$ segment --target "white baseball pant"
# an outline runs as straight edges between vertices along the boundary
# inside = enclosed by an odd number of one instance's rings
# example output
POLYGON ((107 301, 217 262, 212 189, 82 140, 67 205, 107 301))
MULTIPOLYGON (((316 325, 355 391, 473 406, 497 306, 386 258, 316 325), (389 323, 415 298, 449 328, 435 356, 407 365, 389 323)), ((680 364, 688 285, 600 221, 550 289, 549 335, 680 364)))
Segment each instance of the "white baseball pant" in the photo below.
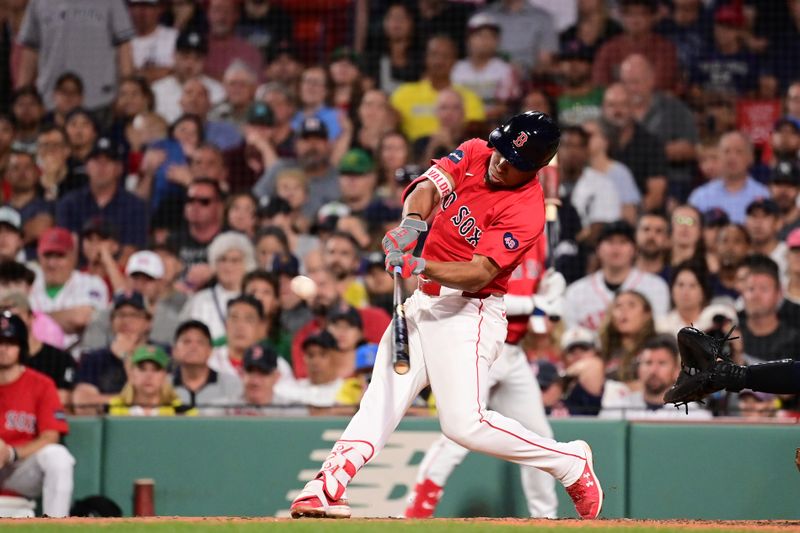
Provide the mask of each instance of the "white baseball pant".
POLYGON ((45 446, 35 453, 25 459, 0 469, 0 488, 15 492, 27 498, 35 498, 42 496, 43 510, 44 514, 51 517, 64 517, 69 516, 73 490, 73 471, 75 460, 68 450, 60 444, 51 444, 45 446))
MULTIPOLYGON (((336 457, 348 445, 356 445, 366 462, 380 451, 418 393, 429 383, 436 398, 442 432, 453 441, 469 449, 523 465, 534 467, 549 473, 567 487, 577 481, 585 466, 586 458, 583 446, 576 442, 560 443, 531 431, 518 422, 486 408, 490 388, 489 367, 498 358, 506 336, 505 304, 502 298, 493 296, 483 299, 461 297, 460 291, 443 290, 443 296, 429 296, 417 290, 406 302, 405 308, 409 331, 410 371, 402 376, 394 373, 391 363, 392 342, 391 325, 386 331, 380 343, 371 383, 363 397, 359 409, 332 450, 332 457, 336 457)), ((351 475, 341 476, 340 483, 346 484, 351 475)))
MULTIPOLYGON (((553 438, 552 430, 547 420, 541 398, 541 392, 522 349, 517 345, 505 343, 500 356, 492 365, 489 370, 487 386, 490 390, 488 404, 492 409, 519 422, 526 428, 544 437, 553 438)), ((554 478, 543 471, 533 467, 521 465, 520 469, 522 485, 531 518, 556 518, 558 505, 554 478)), ((420 465, 417 482, 421 483, 428 478, 439 486, 444 488, 449 477, 455 469, 465 458, 469 451, 443 435, 427 452, 420 465)))

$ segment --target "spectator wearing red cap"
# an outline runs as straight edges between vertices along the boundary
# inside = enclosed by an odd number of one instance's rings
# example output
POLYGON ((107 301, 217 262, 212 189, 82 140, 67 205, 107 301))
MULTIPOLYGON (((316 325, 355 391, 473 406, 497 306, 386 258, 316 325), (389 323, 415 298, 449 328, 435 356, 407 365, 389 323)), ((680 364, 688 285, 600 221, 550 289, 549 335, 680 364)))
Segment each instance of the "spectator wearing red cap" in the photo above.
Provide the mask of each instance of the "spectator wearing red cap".
POLYGON ((744 48, 742 37, 746 22, 740 6, 724 5, 717 9, 714 15, 713 42, 708 51, 700 57, 692 67, 690 75, 693 98, 703 102, 703 96, 710 94, 724 94, 743 95, 756 88, 758 76, 758 68, 755 57, 744 48))
POLYGON ((41 268, 31 289, 29 297, 33 311, 47 312, 61 327, 65 334, 65 346, 70 347, 78 341, 80 335, 89 322, 95 310, 101 310, 107 307, 109 299, 108 291, 104 282, 96 276, 82 273, 76 270, 77 252, 73 237, 65 228, 55 227, 47 230, 40 239, 37 250, 41 268))

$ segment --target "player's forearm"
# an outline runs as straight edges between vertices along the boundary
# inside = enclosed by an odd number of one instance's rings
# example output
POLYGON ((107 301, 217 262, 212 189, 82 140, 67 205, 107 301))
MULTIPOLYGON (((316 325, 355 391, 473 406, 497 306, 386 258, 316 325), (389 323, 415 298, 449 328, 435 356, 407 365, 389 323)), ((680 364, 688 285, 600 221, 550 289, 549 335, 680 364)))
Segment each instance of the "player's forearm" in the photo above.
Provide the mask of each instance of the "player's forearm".
POLYGON ((481 290, 495 277, 496 273, 477 257, 470 262, 453 262, 427 261, 423 273, 428 278, 445 286, 469 292, 477 292, 481 290))
POLYGON ((59 435, 57 431, 51 430, 46 430, 40 434, 37 438, 23 445, 15 447, 17 458, 17 460, 22 460, 27 458, 34 454, 47 445, 58 443, 59 439, 59 435))
POLYGON ((403 209, 403 216, 404 218, 410 214, 418 214, 422 220, 428 220, 439 200, 439 194, 434 184, 429 181, 423 181, 416 186, 413 190, 406 198, 403 209))

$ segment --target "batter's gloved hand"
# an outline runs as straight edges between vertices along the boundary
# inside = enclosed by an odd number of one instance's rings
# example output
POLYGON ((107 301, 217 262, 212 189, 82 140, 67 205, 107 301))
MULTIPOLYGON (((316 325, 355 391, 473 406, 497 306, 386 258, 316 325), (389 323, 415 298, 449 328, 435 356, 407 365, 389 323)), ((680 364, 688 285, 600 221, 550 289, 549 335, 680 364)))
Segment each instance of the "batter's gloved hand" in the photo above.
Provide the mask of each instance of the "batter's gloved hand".
POLYGON ((401 251, 394 251, 387 254, 385 261, 386 270, 393 275, 396 266, 401 268, 400 274, 402 278, 406 279, 414 275, 418 275, 422 273, 427 262, 422 258, 414 256, 408 253, 403 254, 401 251))
POLYGON ((708 395, 724 389, 736 392, 744 388, 746 367, 736 365, 724 351, 725 344, 730 338, 733 328, 722 338, 715 338, 695 328, 685 327, 678 332, 678 346, 681 357, 681 371, 676 382, 664 395, 664 403, 672 403, 677 406, 686 405, 691 402, 700 402, 708 395))
POLYGON ((426 221, 410 218, 404 218, 399 226, 386 233, 382 241, 382 246, 385 253, 398 251, 405 252, 412 251, 415 247, 420 234, 428 230, 426 221))

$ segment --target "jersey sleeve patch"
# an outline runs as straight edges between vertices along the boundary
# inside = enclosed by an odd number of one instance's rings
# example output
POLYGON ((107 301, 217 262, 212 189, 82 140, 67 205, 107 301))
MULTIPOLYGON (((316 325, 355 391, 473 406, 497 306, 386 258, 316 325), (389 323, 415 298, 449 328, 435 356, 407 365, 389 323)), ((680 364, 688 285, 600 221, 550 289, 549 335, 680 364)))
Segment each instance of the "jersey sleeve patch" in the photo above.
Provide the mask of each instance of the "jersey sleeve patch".
POLYGON ((519 246, 519 241, 515 238, 511 232, 506 232, 503 236, 503 243, 506 249, 511 250, 516 250, 519 246))
POLYGON ((447 158, 456 164, 460 163, 464 157, 464 153, 461 149, 456 149, 447 156, 447 158))

